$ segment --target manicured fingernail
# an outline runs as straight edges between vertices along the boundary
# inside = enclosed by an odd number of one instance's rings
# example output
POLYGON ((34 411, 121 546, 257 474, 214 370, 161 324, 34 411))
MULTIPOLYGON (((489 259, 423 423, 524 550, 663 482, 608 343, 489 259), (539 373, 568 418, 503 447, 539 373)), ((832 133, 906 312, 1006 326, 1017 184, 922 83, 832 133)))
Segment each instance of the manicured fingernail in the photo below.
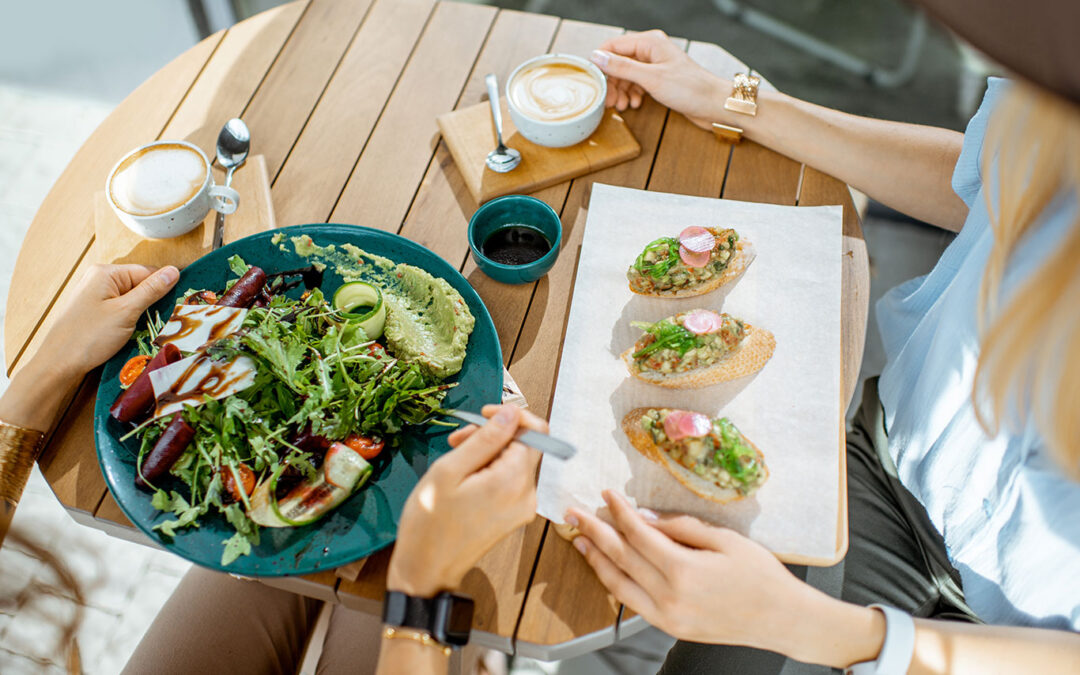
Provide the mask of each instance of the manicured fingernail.
POLYGON ((179 277, 179 273, 178 269, 172 266, 167 266, 162 268, 158 271, 159 277, 165 282, 171 284, 176 282, 179 277))
POLYGON ((602 69, 606 67, 610 59, 610 54, 601 50, 593 50, 590 56, 590 60, 595 64, 602 69))
POLYGON ((583 537, 580 536, 575 538, 573 542, 573 546, 577 549, 580 554, 586 554, 587 548, 587 543, 583 537))
POLYGON ((638 512, 646 521, 655 522, 659 520, 658 514, 650 509, 646 508, 638 508, 638 512))
POLYGON ((576 516, 569 513, 564 516, 566 522, 570 525, 574 527, 579 527, 579 521, 576 516))
POLYGON ((516 418, 516 410, 509 406, 503 406, 495 416, 494 421, 499 424, 504 425, 512 424, 516 418))

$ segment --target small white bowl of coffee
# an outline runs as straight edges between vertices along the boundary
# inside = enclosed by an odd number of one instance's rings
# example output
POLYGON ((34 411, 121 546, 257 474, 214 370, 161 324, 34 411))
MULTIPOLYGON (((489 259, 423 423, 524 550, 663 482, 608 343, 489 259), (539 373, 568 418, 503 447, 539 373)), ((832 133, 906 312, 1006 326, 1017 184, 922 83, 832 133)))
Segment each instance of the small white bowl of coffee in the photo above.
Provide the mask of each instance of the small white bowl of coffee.
POLYGON ((566 147, 582 142, 596 130, 603 118, 607 84, 604 74, 593 64, 587 60, 573 55, 555 53, 543 55, 527 60, 514 70, 507 83, 506 92, 510 116, 518 132, 535 144, 550 147, 566 147))
POLYGON ((200 148, 185 141, 158 141, 136 148, 121 159, 110 172, 106 184, 106 193, 110 205, 120 220, 131 230, 143 237, 159 239, 175 237, 185 234, 201 224, 212 208, 226 215, 234 212, 239 204, 239 194, 232 188, 214 185, 210 163, 200 148))

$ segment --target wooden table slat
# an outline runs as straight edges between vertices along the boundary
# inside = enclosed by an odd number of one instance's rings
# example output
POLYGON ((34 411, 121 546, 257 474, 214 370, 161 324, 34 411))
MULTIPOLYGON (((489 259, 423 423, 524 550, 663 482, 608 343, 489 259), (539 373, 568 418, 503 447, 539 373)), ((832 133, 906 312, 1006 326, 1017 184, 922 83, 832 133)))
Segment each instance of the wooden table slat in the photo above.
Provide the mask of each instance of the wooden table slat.
POLYGON ((274 205, 278 221, 282 226, 327 220, 378 120, 434 7, 434 0, 376 0, 352 42, 278 174, 274 184, 274 205))
POLYGON ((467 4, 440 3, 435 9, 371 136, 330 217, 330 221, 361 224, 394 232, 399 230, 438 142, 437 115, 453 107, 459 97, 497 11, 491 7, 467 4))
POLYGON ((265 155, 271 181, 275 177, 342 59, 343 54, 367 15, 373 0, 313 0, 243 113, 243 118, 250 129, 254 151, 265 155))
MULTIPOLYGON (((246 108, 300 20, 307 5, 302 0, 298 0, 273 10, 261 13, 230 28, 221 44, 186 96, 160 137, 168 139, 184 139, 200 147, 211 158, 215 156, 216 140, 224 121, 241 114, 246 108)), ((258 138, 253 136, 253 143, 258 143, 258 138)))
POLYGON ((158 137, 186 93, 188 87, 178 83, 193 83, 226 33, 220 32, 207 38, 164 67, 128 96, 98 127, 81 147, 48 193, 25 236, 17 258, 10 286, 4 323, 6 371, 12 373, 24 349, 74 269, 86 252, 93 234, 93 194, 103 189, 108 172, 119 158, 118 148, 130 149, 158 137))

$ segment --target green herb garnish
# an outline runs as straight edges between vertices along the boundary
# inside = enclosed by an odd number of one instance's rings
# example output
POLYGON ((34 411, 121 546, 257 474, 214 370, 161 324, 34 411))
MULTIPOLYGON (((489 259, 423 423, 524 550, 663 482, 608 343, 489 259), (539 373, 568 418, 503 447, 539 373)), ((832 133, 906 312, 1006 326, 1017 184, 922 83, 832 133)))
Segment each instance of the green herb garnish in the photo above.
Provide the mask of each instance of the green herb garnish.
POLYGON ((757 454, 734 425, 726 418, 721 418, 713 421, 713 426, 720 438, 720 447, 715 450, 713 458, 716 464, 724 468, 733 479, 743 485, 755 482, 759 472, 759 466, 757 460, 757 454))
POLYGON ((661 278, 676 264, 680 261, 679 254, 679 240, 669 237, 663 237, 648 244, 636 260, 634 264, 635 269, 644 274, 648 274, 655 278, 661 278), (666 256, 657 256, 658 260, 652 263, 646 260, 647 254, 654 251, 660 253, 666 251, 666 256))
POLYGON ((655 341, 633 354, 633 359, 639 359, 663 349, 671 349, 677 351, 681 357, 690 349, 696 347, 698 343, 698 337, 679 324, 665 319, 655 323, 639 322, 632 322, 632 326, 639 328, 655 336, 655 341))

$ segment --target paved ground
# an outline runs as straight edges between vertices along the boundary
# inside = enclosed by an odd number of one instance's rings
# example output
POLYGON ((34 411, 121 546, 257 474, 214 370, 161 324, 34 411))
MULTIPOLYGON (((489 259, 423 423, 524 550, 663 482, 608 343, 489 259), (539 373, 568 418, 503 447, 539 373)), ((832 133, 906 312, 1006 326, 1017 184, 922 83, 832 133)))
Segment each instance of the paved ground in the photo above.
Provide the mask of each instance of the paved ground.
MULTIPOLYGON (((126 93, 197 39, 182 3, 146 3, 135 0, 112 0, 107 13, 91 3, 64 0, 52 3, 19 3, 0 26, 0 321, 17 249, 38 205, 80 144, 126 93), (50 24, 50 31, 27 29, 50 24)), ((85 673, 117 673, 188 564, 173 556, 117 540, 74 523, 58 505, 40 475, 35 473, 14 524, 66 563, 80 583, 86 602, 80 611, 69 601, 46 591, 57 583, 40 563, 9 545, 0 550, 0 673, 63 672, 56 660, 60 627, 79 615, 82 621, 77 637, 85 673)), ((901 88, 883 91, 718 15, 709 0, 601 0, 502 0, 495 4, 642 29, 660 27, 675 35, 717 42, 763 72, 781 89, 817 102, 859 113, 957 128, 956 93, 961 74, 952 44, 940 30, 932 32, 914 79, 901 88)), ((802 3, 755 0, 755 6, 773 11, 784 20, 881 64, 897 62, 911 13, 893 0, 808 0, 802 3)), ((949 238, 922 225, 901 221, 872 209, 864 222, 872 263, 872 298, 903 279, 928 271, 949 238)), ((588 675, 654 672, 671 640, 654 630, 614 648, 554 665, 518 659, 513 668, 520 674, 588 675)), ((880 340, 871 320, 863 375, 879 373, 882 363, 880 340)), ((277 4, 274 0, 250 0, 244 4, 257 8, 277 4)))

